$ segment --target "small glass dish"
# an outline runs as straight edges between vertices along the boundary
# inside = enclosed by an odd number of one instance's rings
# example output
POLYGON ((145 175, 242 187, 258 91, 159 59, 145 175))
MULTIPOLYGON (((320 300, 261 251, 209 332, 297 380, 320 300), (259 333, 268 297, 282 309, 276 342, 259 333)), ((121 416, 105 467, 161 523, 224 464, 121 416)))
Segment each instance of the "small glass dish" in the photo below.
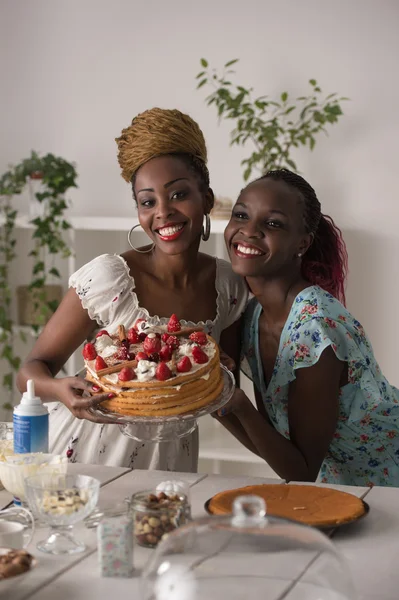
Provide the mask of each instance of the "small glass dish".
POLYGON ((130 503, 134 526, 134 539, 139 545, 152 548, 156 547, 161 540, 168 534, 188 522, 191 518, 191 509, 188 498, 188 495, 179 489, 165 492, 157 488, 156 490, 150 490, 139 492, 133 495, 130 503))
POLYGON ((0 479, 5 489, 14 496, 14 504, 27 508, 24 483, 27 478, 36 474, 44 470, 56 474, 65 474, 67 471, 68 460, 65 456, 41 453, 27 453, 25 454, 15 454, 5 455, 3 460, 0 460, 0 479))
POLYGON ((18 506, 12 506, 0 511, 0 546, 18 550, 26 549, 32 540, 35 529, 35 524, 33 516, 30 511, 18 506))
POLYGON ((75 524, 85 519, 96 507, 99 494, 100 482, 92 477, 81 475, 63 475, 47 473, 43 473, 28 478, 25 483, 26 494, 29 505, 34 515, 50 526, 50 534, 48 538, 38 543, 37 547, 40 551, 52 554, 74 554, 85 550, 85 545, 74 537, 72 530, 75 524))

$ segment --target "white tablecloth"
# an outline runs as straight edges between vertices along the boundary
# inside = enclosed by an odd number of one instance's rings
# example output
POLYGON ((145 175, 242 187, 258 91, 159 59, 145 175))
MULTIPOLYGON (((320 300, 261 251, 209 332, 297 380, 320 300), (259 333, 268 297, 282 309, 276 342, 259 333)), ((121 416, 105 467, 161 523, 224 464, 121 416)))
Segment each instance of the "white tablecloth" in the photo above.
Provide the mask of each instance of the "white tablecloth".
MULTIPOLYGON (((370 513, 358 523, 332 532, 332 538, 347 560, 359 595, 359 600, 397 600, 399 596, 399 571, 395 561, 399 553, 399 488, 361 488, 336 486, 366 499, 370 507, 370 513)), ((87 600, 93 598, 100 600, 121 597, 138 599, 138 580, 135 576, 129 579, 103 578, 99 575, 95 530, 89 530, 82 526, 76 526, 76 533, 87 545, 86 552, 77 555, 64 557, 46 555, 35 549, 37 540, 44 537, 43 528, 37 531, 29 548, 38 560, 38 565, 25 576, 0 582, 0 598, 10 600, 87 600)), ((91 475, 99 479, 102 485, 99 504, 104 506, 117 502, 139 490, 152 488, 162 481, 171 478, 171 473, 152 471, 132 471, 121 468, 74 464, 69 467, 71 472, 91 475)), ((172 475, 190 483, 192 512, 194 519, 205 515, 204 502, 219 491, 258 483, 285 483, 275 479, 270 480, 253 477, 229 477, 182 473, 172 475)), ((135 547, 135 568, 139 570, 146 562, 152 550, 135 547)), ((0 491, 0 507, 5 507, 12 499, 6 491, 0 491)), ((270 600, 278 600, 284 590, 277 585, 270 600)), ((245 589, 237 597, 245 598, 245 589)))

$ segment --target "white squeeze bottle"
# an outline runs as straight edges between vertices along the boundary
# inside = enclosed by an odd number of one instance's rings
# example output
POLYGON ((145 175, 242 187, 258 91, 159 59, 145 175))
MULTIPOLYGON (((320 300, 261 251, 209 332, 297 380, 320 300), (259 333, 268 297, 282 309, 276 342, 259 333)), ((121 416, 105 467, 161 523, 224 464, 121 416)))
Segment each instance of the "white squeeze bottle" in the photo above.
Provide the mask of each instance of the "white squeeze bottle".
POLYGON ((35 395, 34 380, 27 380, 27 390, 23 395, 20 404, 14 408, 13 415, 14 439, 14 453, 20 453, 41 452, 48 453, 49 416, 47 407, 44 405, 39 397, 35 395))

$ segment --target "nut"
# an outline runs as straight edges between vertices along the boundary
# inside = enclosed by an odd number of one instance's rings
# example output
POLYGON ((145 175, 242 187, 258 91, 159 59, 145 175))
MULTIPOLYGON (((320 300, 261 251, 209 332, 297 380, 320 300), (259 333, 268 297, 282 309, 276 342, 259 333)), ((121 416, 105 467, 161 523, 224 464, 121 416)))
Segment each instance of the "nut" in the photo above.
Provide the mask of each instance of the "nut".
POLYGON ((155 535, 151 534, 147 534, 146 537, 146 542, 150 545, 152 546, 157 544, 159 541, 159 540, 155 535))
POLYGON ((151 526, 149 527, 155 528, 159 527, 159 526, 161 523, 160 519, 154 517, 150 517, 152 518, 149 518, 148 523, 151 526))

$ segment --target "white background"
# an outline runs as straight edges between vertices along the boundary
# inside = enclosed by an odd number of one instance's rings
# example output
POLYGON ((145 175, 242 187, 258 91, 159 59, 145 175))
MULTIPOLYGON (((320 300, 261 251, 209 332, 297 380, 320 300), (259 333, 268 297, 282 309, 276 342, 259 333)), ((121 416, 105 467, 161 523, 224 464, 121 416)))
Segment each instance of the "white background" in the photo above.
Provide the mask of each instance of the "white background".
MULTIPOLYGON (((215 67, 238 56, 236 82, 254 87, 257 94, 277 95, 285 90, 297 96, 307 92, 307 79, 316 78, 326 93, 335 91, 352 99, 344 106, 345 116, 326 138, 320 138, 313 153, 302 149, 298 154, 299 168, 317 190, 325 212, 331 214, 344 231, 350 255, 348 306, 367 329, 383 369, 392 382, 399 385, 397 362, 397 262, 399 246, 397 227, 399 222, 397 144, 399 131, 398 82, 399 42, 399 3, 394 0, 301 0, 191 1, 75 0, 1 0, 0 5, 0 173, 9 163, 26 157, 32 148, 44 153, 53 152, 75 162, 79 173, 79 189, 71 194, 73 215, 126 216, 127 229, 134 209, 129 188, 120 177, 114 140, 135 114, 150 107, 179 108, 197 119, 207 139, 212 183, 217 194, 234 198, 242 185, 241 159, 246 155, 242 149, 229 149, 229 122, 218 126, 215 111, 205 105, 206 88, 195 91, 195 76, 200 69, 198 60, 204 55, 215 67)), ((88 235, 86 251, 88 259, 98 251, 88 235)), ((107 247, 108 252, 124 249, 107 247)))

